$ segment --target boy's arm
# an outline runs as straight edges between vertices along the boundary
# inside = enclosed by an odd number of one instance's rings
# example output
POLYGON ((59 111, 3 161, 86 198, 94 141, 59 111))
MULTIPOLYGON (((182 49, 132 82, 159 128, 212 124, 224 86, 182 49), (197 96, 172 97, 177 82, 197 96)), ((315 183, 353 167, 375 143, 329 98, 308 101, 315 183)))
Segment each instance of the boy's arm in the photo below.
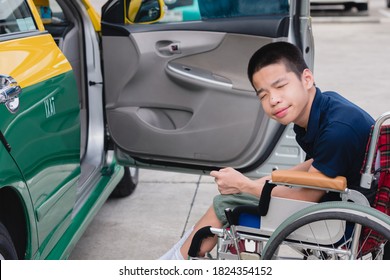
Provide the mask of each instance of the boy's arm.
POLYGON ((310 171, 308 170, 312 167, 313 159, 308 159, 310 160, 307 160, 291 168, 290 169, 290 170, 303 171, 310 171))
MULTIPOLYGON (((290 188, 283 186, 276 186, 272 191, 272 195, 278 197, 289 198, 299 200, 307 201, 316 202, 320 201, 321 197, 325 194, 325 191, 321 190, 305 188, 290 188)), ((312 172, 315 173, 321 173, 321 172, 311 165, 307 171, 310 173, 312 172)), ((302 170, 300 169, 295 169, 298 170, 302 170)))
MULTIPOLYGON (((223 194, 248 193, 260 197, 265 182, 270 179, 270 176, 266 176, 256 180, 252 180, 231 167, 221 169, 218 171, 213 171, 209 174, 214 177, 220 193, 223 194)), ((310 201, 318 201, 325 192, 309 189, 289 188, 282 186, 276 186, 272 192, 272 195, 288 198, 292 198, 310 201)), ((291 170, 298 170, 312 172, 320 172, 312 166, 313 160, 310 159, 291 168, 291 170)))

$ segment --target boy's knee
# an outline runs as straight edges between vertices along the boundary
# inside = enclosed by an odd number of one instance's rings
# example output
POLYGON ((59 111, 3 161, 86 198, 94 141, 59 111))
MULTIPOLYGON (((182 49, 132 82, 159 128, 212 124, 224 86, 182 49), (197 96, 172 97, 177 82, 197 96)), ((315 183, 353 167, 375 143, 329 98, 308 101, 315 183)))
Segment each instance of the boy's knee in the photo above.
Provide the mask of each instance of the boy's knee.
POLYGON ((226 198, 229 196, 227 195, 218 195, 214 197, 213 202, 213 206, 216 216, 223 226, 227 225, 227 223, 228 223, 225 215, 226 203, 226 198))
POLYGON ((218 195, 214 197, 213 201, 213 205, 215 213, 218 219, 224 227, 228 225, 228 222, 225 215, 225 209, 229 208, 233 209, 238 206, 245 205, 258 205, 259 198, 256 197, 252 195, 241 193, 240 194, 224 195, 218 195))

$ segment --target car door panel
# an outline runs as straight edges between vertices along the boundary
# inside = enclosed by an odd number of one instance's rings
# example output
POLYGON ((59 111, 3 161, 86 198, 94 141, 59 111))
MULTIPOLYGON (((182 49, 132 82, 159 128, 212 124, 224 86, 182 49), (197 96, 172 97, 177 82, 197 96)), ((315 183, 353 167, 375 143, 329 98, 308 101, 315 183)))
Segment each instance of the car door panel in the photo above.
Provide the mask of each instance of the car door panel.
MULTIPOLYGON (((78 91, 72 69, 65 57, 58 48, 51 35, 43 31, 43 25, 40 29, 29 29, 13 33, 13 29, 9 28, 5 30, 6 34, 0 34, 0 74, 14 79, 21 89, 18 109, 13 112, 9 111, 3 103, 0 107, 1 130, 10 146, 10 154, 15 161, 26 183, 34 210, 34 219, 28 218, 30 225, 28 230, 32 235, 28 259, 35 256, 43 257, 49 253, 70 222, 71 214, 76 198, 77 182, 80 172, 80 133, 78 91), (39 252, 34 251, 35 247, 35 238, 37 238, 40 248, 39 252)), ((24 18, 16 19, 16 26, 25 28, 20 22, 24 20, 34 26, 34 19, 29 13, 18 13, 18 9, 25 4, 23 0, 18 0, 15 6, 5 5, 9 10, 9 16, 5 21, 12 22, 12 16, 24 18)), ((39 22, 35 26, 42 26, 39 22)), ((21 189, 15 189, 18 193, 21 189)))
MULTIPOLYGON (((2 223, 5 224, 12 236, 19 236, 26 231, 27 225, 26 227, 27 221, 30 221, 29 226, 29 230, 33 232, 37 231, 35 220, 34 211, 29 192, 22 175, 12 156, 9 153, 9 149, 6 148, 5 141, 4 139, 0 145, 0 164, 1 168, 0 185, 0 214, 2 218, 2 223), (7 209, 12 209, 12 219, 7 219, 4 214, 7 209), (17 207, 16 204, 17 197, 21 197, 24 202, 22 207, 17 207), (22 219, 24 223, 15 223, 18 219, 22 219), (13 190, 17 190, 19 194, 15 195, 13 190)), ((26 246, 28 241, 30 247, 34 252, 38 247, 38 237, 33 234, 29 240, 21 238, 22 248, 26 246)), ((22 259, 25 255, 25 250, 20 249, 16 252, 22 259)))
MULTIPOLYGON (((201 82, 211 83, 205 87, 208 87, 214 84, 231 89, 235 89, 247 94, 253 96, 254 92, 253 88, 250 84, 246 75, 246 64, 249 60, 251 55, 262 45, 272 42, 272 39, 265 37, 252 36, 237 34, 232 34, 224 33, 223 38, 215 49, 205 52, 198 52, 192 55, 187 55, 173 60, 167 65, 168 74, 174 72, 184 76, 192 73, 193 77, 199 76, 201 82)), ((191 37, 197 39, 197 37, 191 35, 191 37)))
POLYGON ((107 122, 111 137, 117 148, 117 156, 122 164, 132 164, 134 159, 141 162, 154 164, 159 162, 164 165, 177 164, 193 168, 210 169, 219 166, 230 166, 243 169, 252 169, 262 164, 269 155, 284 130, 282 126, 267 118, 246 75, 247 64, 252 54, 261 46, 276 40, 288 40, 289 26, 288 15, 239 18, 147 25, 129 25, 105 22, 103 12, 102 33, 107 122))
MULTIPOLYGON (((109 76, 111 90, 120 96, 107 96, 107 115, 112 136, 116 144, 124 150, 139 156, 151 154, 165 160, 171 160, 202 165, 225 165, 242 166, 248 159, 243 154, 251 150, 247 148, 252 144, 259 150, 264 137, 257 137, 257 127, 266 126, 268 121, 260 107, 246 77, 240 73, 246 73, 245 65, 249 59, 249 55, 261 45, 272 40, 266 38, 243 35, 230 35, 225 33, 189 32, 178 32, 168 31, 156 34, 152 32, 131 35, 131 42, 123 43, 129 39, 120 37, 117 44, 122 46, 121 50, 127 54, 125 62, 122 55, 118 56, 118 61, 111 61, 114 68, 105 68, 108 73, 117 73, 119 65, 123 65, 120 72, 130 74, 109 76), (177 45, 180 53, 166 54, 161 45, 177 45), (227 59, 234 49, 241 50, 233 58, 227 59), (240 49, 239 46, 243 39, 249 41, 240 49), (135 91, 142 92, 139 94, 130 94, 135 91), (114 78, 119 80, 111 84, 114 78), (128 51, 132 48, 137 48, 133 51, 128 51), (133 68, 129 72, 126 68, 133 68), (117 88, 123 84, 124 88, 117 88)), ((111 49, 104 43, 103 48, 106 52, 111 49)), ((111 52, 119 53, 117 49, 111 52)))

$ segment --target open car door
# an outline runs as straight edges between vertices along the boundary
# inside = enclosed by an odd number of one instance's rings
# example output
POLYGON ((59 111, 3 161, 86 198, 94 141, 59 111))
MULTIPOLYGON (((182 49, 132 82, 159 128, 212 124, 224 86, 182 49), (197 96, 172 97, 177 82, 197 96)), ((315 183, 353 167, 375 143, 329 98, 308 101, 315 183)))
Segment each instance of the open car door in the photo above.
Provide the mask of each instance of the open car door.
POLYGON ((282 126, 266 116, 247 77, 246 68, 251 55, 261 46, 274 41, 282 40, 294 43, 302 49, 309 65, 313 64, 314 50, 309 16, 310 6, 309 1, 267 0, 239 0, 231 1, 219 0, 167 1, 164 8, 159 0, 114 0, 107 3, 102 10, 102 39, 106 112, 109 133, 116 148, 116 156, 121 164, 154 167, 173 167, 205 171, 220 167, 230 166, 247 173, 252 170, 259 176, 278 168, 287 168, 302 161, 304 156, 296 142, 291 128, 282 126))

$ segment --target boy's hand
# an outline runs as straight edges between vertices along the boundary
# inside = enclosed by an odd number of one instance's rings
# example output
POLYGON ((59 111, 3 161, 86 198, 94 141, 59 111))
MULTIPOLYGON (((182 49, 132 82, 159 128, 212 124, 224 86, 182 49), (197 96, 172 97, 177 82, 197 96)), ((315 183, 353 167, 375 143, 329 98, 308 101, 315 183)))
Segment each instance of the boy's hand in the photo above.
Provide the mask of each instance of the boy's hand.
POLYGON ((223 194, 235 194, 243 192, 246 185, 252 181, 241 173, 231 167, 227 167, 219 170, 220 171, 213 171, 209 174, 214 177, 220 193, 223 194))

